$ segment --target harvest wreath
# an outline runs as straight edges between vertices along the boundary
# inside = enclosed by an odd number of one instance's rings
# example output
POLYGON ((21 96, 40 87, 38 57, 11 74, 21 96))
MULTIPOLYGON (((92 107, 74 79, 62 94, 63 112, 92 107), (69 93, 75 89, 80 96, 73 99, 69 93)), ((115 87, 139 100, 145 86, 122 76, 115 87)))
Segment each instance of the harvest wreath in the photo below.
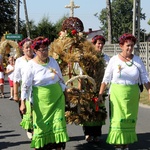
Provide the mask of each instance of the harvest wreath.
POLYGON ((99 88, 103 77, 104 71, 104 61, 103 56, 99 54, 95 51, 92 43, 86 40, 86 36, 82 31, 83 29, 82 22, 75 17, 71 17, 64 21, 64 22, 68 24, 63 24, 63 28, 59 35, 61 35, 51 43, 50 48, 49 55, 55 58, 59 64, 64 78, 67 78, 66 84, 68 87, 68 95, 70 103, 66 111, 66 115, 67 123, 69 124, 73 123, 78 124, 84 124, 85 122, 96 121, 100 122, 105 120, 107 116, 107 113, 104 106, 97 106, 96 100, 98 95, 99 88), (82 71, 83 75, 80 75, 78 70, 73 66, 78 63, 82 71), (81 82, 81 90, 77 86, 78 82, 81 82), (75 22, 73 27, 73 21, 75 22), (63 29, 65 25, 65 31, 63 29))

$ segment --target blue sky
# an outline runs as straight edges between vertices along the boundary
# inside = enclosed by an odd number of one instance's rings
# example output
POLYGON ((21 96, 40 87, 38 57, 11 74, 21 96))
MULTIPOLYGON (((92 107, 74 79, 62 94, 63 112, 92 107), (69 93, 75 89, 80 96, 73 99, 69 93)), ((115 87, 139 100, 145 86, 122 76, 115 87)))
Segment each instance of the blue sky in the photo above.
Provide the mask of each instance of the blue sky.
MULTIPOLYGON (((70 9, 66 8, 65 7, 65 6, 70 4, 70 0, 41 0, 43 1, 37 0, 26 0, 27 5, 28 13, 29 20, 34 20, 36 25, 43 17, 44 16, 49 17, 49 20, 53 23, 54 23, 67 14, 70 14, 70 9)), ((74 16, 77 17, 83 22, 84 26, 84 31, 88 31, 89 28, 92 28, 92 30, 98 30, 100 27, 100 23, 98 19, 93 15, 96 13, 100 13, 101 10, 106 7, 106 0, 74 0, 75 5, 77 5, 81 7, 79 8, 74 9, 74 16)), ((148 34, 150 31, 150 25, 147 24, 147 23, 150 18, 149 4, 149 0, 141 0, 141 3, 142 13, 145 13, 147 17, 146 20, 142 21, 141 22, 141 27, 147 30, 146 31, 148 34)), ((23 2, 20 8, 20 15, 21 19, 25 19, 23 2)), ((22 1, 24 0, 20 0, 22 1)))

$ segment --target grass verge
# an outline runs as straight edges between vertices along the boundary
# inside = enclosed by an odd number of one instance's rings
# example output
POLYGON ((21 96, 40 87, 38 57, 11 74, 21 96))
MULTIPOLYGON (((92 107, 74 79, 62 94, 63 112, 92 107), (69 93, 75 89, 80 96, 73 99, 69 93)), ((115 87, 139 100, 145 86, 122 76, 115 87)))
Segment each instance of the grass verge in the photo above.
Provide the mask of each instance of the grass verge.
POLYGON ((144 89, 140 96, 140 103, 150 106, 150 102, 148 93, 146 89, 144 87, 144 89))

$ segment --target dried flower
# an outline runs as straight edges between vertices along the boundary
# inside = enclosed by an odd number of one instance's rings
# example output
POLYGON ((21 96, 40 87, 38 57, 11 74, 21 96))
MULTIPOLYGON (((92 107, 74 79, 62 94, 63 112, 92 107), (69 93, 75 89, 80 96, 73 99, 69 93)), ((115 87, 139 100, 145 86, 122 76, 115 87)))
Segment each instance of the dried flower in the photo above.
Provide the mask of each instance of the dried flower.
POLYGON ((86 38, 86 34, 84 34, 81 32, 77 32, 77 30, 73 29, 75 30, 67 30, 59 32, 59 38, 62 39, 66 38, 67 37, 73 38, 74 37, 82 38, 86 38))
POLYGON ((121 65, 118 65, 118 73, 120 73, 119 77, 121 77, 121 69, 122 71, 121 65))
POLYGON ((49 67, 50 73, 52 73, 52 79, 54 79, 55 74, 57 74, 56 70, 53 68, 49 67))

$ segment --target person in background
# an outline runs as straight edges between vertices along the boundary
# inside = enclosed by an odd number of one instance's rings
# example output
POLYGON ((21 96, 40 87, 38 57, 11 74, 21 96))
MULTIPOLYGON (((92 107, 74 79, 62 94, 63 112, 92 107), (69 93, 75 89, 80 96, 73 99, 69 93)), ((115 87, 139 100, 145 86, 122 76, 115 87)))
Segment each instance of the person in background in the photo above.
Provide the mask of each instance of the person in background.
POLYGON ((106 65, 107 65, 110 59, 110 57, 102 52, 103 48, 105 44, 105 38, 101 35, 97 35, 93 37, 92 40, 93 45, 94 43, 95 50, 101 54, 101 56, 102 54, 105 61, 106 65))
POLYGON ((14 91, 13 90, 13 84, 14 70, 14 65, 15 61, 14 63, 14 58, 15 57, 11 56, 8 58, 8 64, 6 68, 6 72, 4 72, 8 75, 8 79, 10 88, 10 95, 9 100, 13 100, 14 91))
POLYGON ((110 125, 108 137, 106 142, 114 145, 116 150, 129 150, 129 149, 128 145, 137 141, 137 137, 135 129, 136 127, 137 118, 139 102, 140 94, 140 90, 138 84, 141 81, 145 86, 150 96, 150 86, 148 74, 144 65, 140 57, 133 54, 133 52, 134 46, 136 42, 136 39, 132 34, 128 33, 124 33, 126 34, 121 35, 119 39, 119 44, 122 51, 118 54, 112 57, 109 62, 104 75, 100 88, 98 101, 101 103, 103 100, 103 94, 107 84, 111 83, 110 88, 110 100, 111 108, 110 125))
MULTIPOLYGON (((102 132, 102 125, 106 124, 103 122, 102 122, 98 124, 92 123, 94 124, 90 126, 86 125, 83 126, 83 129, 85 136, 86 141, 91 142, 93 141, 98 142, 100 140, 102 132)), ((101 35, 97 35, 92 38, 92 42, 96 51, 101 55, 103 56, 104 60, 105 66, 107 65, 110 59, 109 56, 103 53, 102 52, 103 47, 105 44, 105 38, 101 35)), ((79 87, 81 86, 83 85, 79 85, 79 87)))
POLYGON ((1 93, 0 97, 3 98, 5 98, 4 91, 4 72, 3 59, 1 54, 0 56, 0 87, 1 93))
POLYGON ((63 79, 59 66, 54 58, 48 56, 48 47, 50 43, 48 38, 41 37, 37 37, 33 42, 32 46, 36 55, 27 65, 25 75, 22 82, 21 99, 21 103, 20 110, 24 115, 26 112, 26 106, 25 104, 28 99, 29 92, 32 88, 32 99, 31 99, 33 111, 33 135, 31 144, 31 148, 35 148, 37 150, 44 150, 53 149, 60 150, 65 148, 65 144, 69 139, 67 132, 66 126, 65 113, 65 99, 67 102, 66 86, 63 79))
MULTIPOLYGON (((27 38, 25 39, 20 42, 19 41, 19 46, 22 50, 23 52, 23 56, 20 57, 16 59, 15 65, 14 76, 14 99, 17 103, 18 101, 20 106, 20 86, 22 86, 22 79, 24 75, 24 72, 28 63, 34 56, 33 50, 31 48, 32 40, 27 38)), ((20 124, 22 128, 26 130, 27 132, 27 136, 30 140, 32 137, 32 127, 33 129, 32 123, 31 106, 30 101, 26 101, 26 114, 23 115, 23 117, 21 113, 22 120, 20 124)))

